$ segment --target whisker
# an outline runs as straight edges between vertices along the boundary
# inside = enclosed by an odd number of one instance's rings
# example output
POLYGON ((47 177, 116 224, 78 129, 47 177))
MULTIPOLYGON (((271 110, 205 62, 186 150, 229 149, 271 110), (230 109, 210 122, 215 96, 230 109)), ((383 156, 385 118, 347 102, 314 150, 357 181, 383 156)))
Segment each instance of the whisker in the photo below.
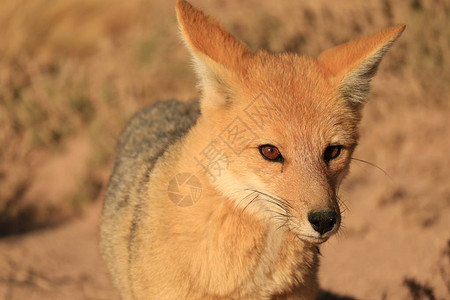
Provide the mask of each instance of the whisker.
POLYGON ((287 224, 287 222, 283 222, 280 226, 277 227, 275 231, 277 231, 282 228, 285 227, 286 227, 287 231, 288 230, 290 229, 286 226, 287 224))
POLYGON ((236 205, 235 210, 239 205, 240 203, 250 196, 256 193, 257 195, 254 196, 252 200, 249 201, 246 205, 243 210, 244 211, 252 204, 258 201, 265 201, 277 206, 281 209, 282 209, 286 214, 289 210, 283 202, 279 203, 276 199, 275 197, 263 198, 259 198, 260 194, 265 196, 267 194, 257 191, 258 190, 244 189, 251 191, 250 193, 240 200, 238 205, 236 205))
POLYGON ((287 212, 288 214, 288 210, 284 207, 278 203, 269 199, 262 198, 258 198, 259 196, 260 195, 256 195, 255 198, 252 199, 252 201, 250 201, 244 209, 252 203, 254 203, 258 201, 265 201, 275 205, 284 211, 286 214, 272 210, 272 212, 288 217, 287 212))
POLYGON ((348 207, 345 203, 341 198, 340 196, 336 195, 336 199, 340 208, 341 208, 341 212, 344 213, 345 211, 349 211, 349 209, 348 207))
MULTIPOLYGON (((249 203, 246 203, 248 204, 244 207, 243 212, 244 212, 250 204, 251 204, 257 199, 259 195, 258 194, 256 195, 255 196, 249 203)), ((253 194, 252 192, 251 194, 253 194)))
POLYGON ((386 176, 390 179, 392 179, 390 175, 383 169, 377 165, 368 161, 361 159, 352 157, 351 159, 359 162, 364 163, 375 168, 380 171, 386 176))
MULTIPOLYGON (((243 201, 256 192, 250 192, 250 193, 241 199, 235 206, 234 210, 236 210, 239 206, 241 203, 243 201)), ((240 192, 239 190, 238 192, 240 192)))
POLYGON ((281 213, 273 210, 268 209, 264 210, 267 212, 271 212, 276 214, 277 216, 285 218, 289 218, 290 216, 286 214, 281 213))
POLYGON ((279 226, 274 230, 276 231, 284 227, 288 230, 289 229, 287 225, 288 223, 288 219, 284 217, 278 216, 271 216, 270 219, 273 220, 277 221, 279 222, 279 226))
POLYGON ((267 197, 284 205, 288 208, 293 209, 292 205, 290 205, 288 201, 284 199, 275 197, 275 196, 270 195, 264 192, 252 189, 247 189, 258 193, 259 193, 267 197))
POLYGON ((284 211, 287 212, 286 206, 285 208, 282 204, 281 204, 276 201, 271 200, 262 198, 262 200, 263 200, 275 205, 280 208, 284 211))
POLYGON ((285 211, 288 212, 292 207, 290 204, 285 201, 282 200, 268 194, 257 190, 252 190, 262 195, 268 197, 263 199, 265 200, 276 205, 285 211))

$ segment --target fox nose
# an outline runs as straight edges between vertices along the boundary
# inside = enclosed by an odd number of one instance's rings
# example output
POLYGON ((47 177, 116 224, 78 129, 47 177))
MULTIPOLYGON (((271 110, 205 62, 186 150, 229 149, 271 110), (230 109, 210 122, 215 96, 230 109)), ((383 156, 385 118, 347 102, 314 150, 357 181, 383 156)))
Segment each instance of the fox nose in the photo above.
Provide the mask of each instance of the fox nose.
POLYGON ((314 230, 321 234, 321 235, 332 230, 334 226, 336 223, 337 218, 337 214, 335 211, 329 210, 325 210, 323 211, 312 211, 308 213, 308 219, 312 226, 314 230))

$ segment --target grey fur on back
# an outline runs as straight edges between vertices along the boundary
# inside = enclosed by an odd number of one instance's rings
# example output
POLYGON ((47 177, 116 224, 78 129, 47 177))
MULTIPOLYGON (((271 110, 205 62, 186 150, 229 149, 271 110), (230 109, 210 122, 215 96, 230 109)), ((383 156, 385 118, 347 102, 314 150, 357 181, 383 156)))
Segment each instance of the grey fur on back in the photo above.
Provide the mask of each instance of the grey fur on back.
POLYGON ((148 168, 152 168, 156 160, 164 153, 168 146, 185 135, 189 128, 196 123, 199 113, 199 108, 198 101, 182 102, 173 100, 159 102, 142 110, 133 116, 120 137, 116 151, 116 157, 113 170, 107 191, 105 202, 115 202, 117 205, 124 198, 123 194, 133 182, 135 178, 135 171, 144 166, 148 168))
POLYGON ((110 271, 116 284, 123 293, 122 297, 126 299, 131 298, 129 267, 133 259, 131 246, 133 242, 142 212, 140 211, 147 201, 144 189, 148 187, 149 177, 156 162, 172 144, 181 139, 196 122, 199 115, 199 106, 198 101, 184 102, 170 100, 159 102, 144 109, 133 116, 121 135, 117 146, 114 167, 105 196, 103 212, 103 219, 101 229, 101 250, 110 271), (122 262, 119 267, 118 261, 122 262))

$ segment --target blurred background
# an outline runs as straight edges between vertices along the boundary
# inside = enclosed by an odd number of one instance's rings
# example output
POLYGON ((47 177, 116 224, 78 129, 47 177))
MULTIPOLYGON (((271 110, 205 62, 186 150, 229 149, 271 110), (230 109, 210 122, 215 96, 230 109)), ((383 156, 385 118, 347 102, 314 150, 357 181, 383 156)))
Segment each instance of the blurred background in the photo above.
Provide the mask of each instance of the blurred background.
MULTIPOLYGON (((188 55, 179 37, 174 10, 174 1, 138 0, 1 0, 0 12, 0 299, 118 299, 98 253, 98 232, 103 192, 107 183, 118 135, 132 114, 155 101, 170 98, 188 100, 199 96, 188 55)), ((407 23, 407 29, 385 58, 373 82, 371 98, 364 111, 360 145, 354 157, 370 162, 353 161, 351 174, 340 191, 346 206, 341 233, 322 247, 322 263, 320 278, 323 288, 346 299, 450 299, 450 54, 450 0, 286 1, 191 0, 193 4, 219 19, 229 30, 253 49, 264 48, 273 51, 289 51, 315 56, 327 48, 399 23, 407 23)))

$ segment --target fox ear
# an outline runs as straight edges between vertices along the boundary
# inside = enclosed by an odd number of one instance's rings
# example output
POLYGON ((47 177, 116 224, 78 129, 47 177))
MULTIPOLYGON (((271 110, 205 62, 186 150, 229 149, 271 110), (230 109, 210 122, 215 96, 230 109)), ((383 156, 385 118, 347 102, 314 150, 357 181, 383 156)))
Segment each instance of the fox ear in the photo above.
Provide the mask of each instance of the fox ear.
POLYGON ((218 95, 226 100, 232 97, 233 89, 230 80, 234 72, 238 70, 238 66, 243 57, 250 53, 246 45, 236 39, 229 33, 214 19, 205 15, 200 11, 195 8, 189 3, 183 0, 177 0, 176 7, 177 16, 180 28, 185 42, 193 57, 195 69, 200 81, 200 86, 204 95, 208 93, 208 98, 212 96, 211 93, 218 95))
POLYGON ((339 86, 342 97, 348 101, 352 106, 359 107, 367 100, 370 88, 370 82, 377 70, 379 63, 390 47, 405 29, 405 25, 399 25, 360 39, 354 40, 323 52, 318 58, 319 63, 329 70, 332 75, 332 81, 339 86))

